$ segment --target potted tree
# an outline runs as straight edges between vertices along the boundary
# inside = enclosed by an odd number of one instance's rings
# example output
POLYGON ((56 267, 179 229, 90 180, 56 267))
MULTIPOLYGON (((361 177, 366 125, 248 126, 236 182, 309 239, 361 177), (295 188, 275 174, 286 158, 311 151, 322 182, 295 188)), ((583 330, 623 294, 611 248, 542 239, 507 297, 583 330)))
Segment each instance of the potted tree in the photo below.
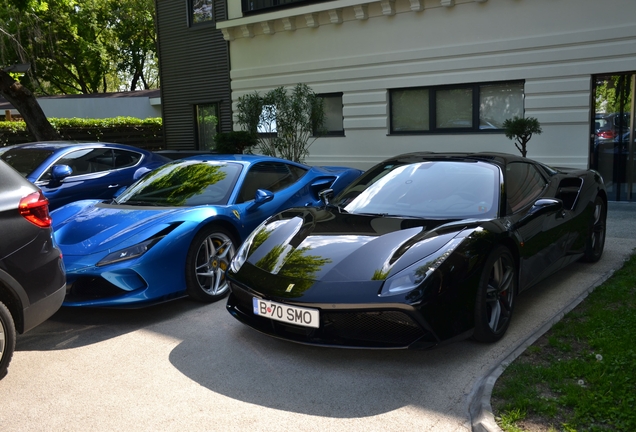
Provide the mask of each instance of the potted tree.
POLYGON ((516 116, 511 119, 504 120, 503 127, 506 137, 514 141, 515 145, 520 152, 523 158, 527 156, 527 144, 533 135, 534 134, 541 134, 542 130, 539 122, 536 118, 530 117, 526 118, 516 116))

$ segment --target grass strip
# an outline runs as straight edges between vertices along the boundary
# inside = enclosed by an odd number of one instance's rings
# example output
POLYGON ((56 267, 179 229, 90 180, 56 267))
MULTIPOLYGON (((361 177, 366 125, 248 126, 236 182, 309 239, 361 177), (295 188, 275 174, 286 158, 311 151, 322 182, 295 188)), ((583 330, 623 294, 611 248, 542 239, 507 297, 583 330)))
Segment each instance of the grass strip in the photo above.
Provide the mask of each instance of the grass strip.
POLYGON ((533 431, 636 431, 636 347, 636 255, 632 255, 622 268, 589 295, 585 300, 540 338, 510 365, 498 379, 493 389, 491 403, 497 423, 505 432, 533 431))

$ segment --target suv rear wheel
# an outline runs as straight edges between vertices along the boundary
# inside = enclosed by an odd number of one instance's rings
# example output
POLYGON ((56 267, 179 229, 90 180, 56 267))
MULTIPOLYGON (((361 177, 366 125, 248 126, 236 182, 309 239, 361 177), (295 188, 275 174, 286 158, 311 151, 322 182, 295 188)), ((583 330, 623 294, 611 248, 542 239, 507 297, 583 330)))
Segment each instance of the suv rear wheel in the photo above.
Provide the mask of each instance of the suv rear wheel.
POLYGON ((15 348, 16 332, 13 319, 7 307, 0 301, 0 379, 6 375, 8 366, 13 354, 15 348))

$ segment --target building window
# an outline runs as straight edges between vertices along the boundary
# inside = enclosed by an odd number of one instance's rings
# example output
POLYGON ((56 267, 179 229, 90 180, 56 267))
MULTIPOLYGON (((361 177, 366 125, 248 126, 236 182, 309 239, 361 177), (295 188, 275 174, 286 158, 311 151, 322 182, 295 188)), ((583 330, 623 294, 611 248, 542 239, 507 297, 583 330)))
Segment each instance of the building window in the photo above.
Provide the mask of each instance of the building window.
POLYGON ((314 136, 344 136, 343 118, 343 110, 342 93, 332 93, 330 94, 319 94, 318 96, 323 100, 324 118, 324 123, 321 131, 314 130, 314 136))
POLYGON ((280 9, 292 7, 303 6, 314 3, 317 3, 325 1, 332 1, 330 0, 242 0, 242 10, 243 14, 260 13, 268 12, 275 9, 280 9))
POLYGON ((190 19, 190 24, 194 25, 208 22, 213 21, 214 0, 188 0, 189 11, 190 19))
POLYGON ((491 83, 436 87, 399 89, 390 90, 390 130, 391 134, 410 133, 473 133, 483 131, 501 131, 504 121, 515 116, 523 117, 524 82, 491 83))
POLYGON ((195 106, 197 131, 198 144, 197 148, 201 150, 211 150, 215 148, 214 137, 218 131, 217 129, 218 121, 218 104, 201 104, 195 106))

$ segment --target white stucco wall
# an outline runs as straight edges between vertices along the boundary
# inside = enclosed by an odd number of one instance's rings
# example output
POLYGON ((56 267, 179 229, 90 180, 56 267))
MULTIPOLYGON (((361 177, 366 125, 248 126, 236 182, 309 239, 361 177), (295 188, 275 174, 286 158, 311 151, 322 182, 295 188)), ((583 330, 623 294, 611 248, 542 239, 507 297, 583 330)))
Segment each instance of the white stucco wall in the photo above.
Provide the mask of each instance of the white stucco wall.
POLYGON ((636 0, 489 0, 485 1, 417 0, 376 1, 360 0, 339 0, 240 18, 240 8, 229 8, 230 20, 216 24, 230 42, 233 108, 240 96, 255 91, 263 92, 278 86, 292 86, 299 82, 308 84, 317 93, 343 92, 345 137, 317 139, 306 162, 313 164, 344 164, 366 168, 387 157, 410 151, 499 151, 517 153, 513 143, 502 134, 389 136, 388 89, 396 88, 525 79, 525 116, 539 118, 544 134, 533 137, 529 144, 528 156, 553 165, 587 167, 591 109, 591 78, 594 74, 636 71, 636 0), (315 22, 317 27, 307 27, 315 22))

